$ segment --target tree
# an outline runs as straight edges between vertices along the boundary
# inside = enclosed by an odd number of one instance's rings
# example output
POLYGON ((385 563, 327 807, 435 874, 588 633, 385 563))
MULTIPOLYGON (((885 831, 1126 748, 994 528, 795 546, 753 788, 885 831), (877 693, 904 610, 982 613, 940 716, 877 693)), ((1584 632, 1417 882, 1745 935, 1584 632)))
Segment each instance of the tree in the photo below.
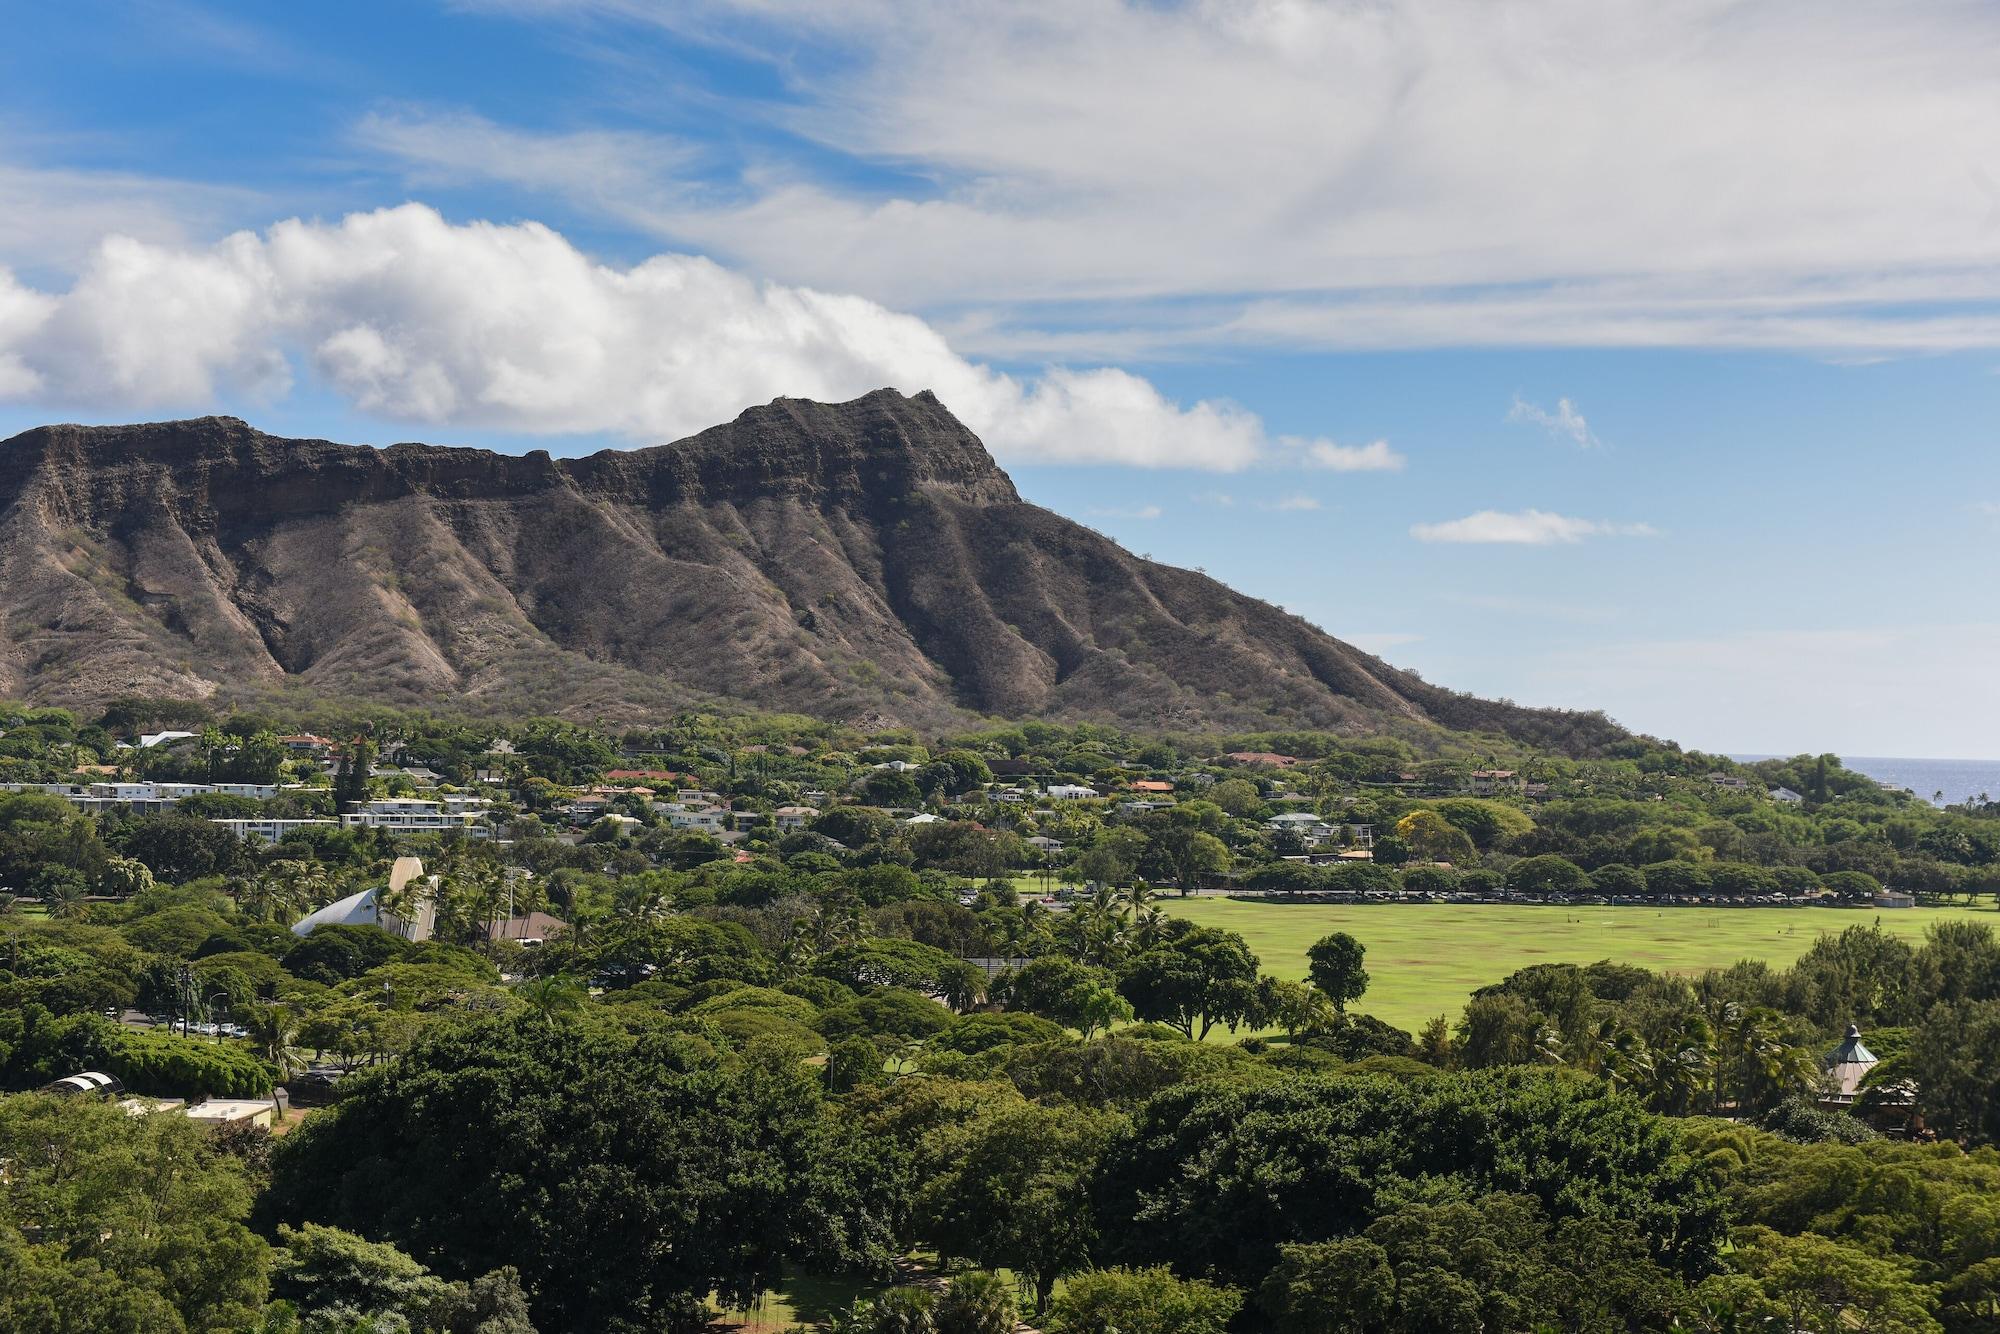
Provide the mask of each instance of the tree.
POLYGON ((916 778, 909 773, 890 768, 879 768, 871 771, 863 781, 863 792, 872 804, 885 807, 914 807, 922 804, 924 794, 916 778))
POLYGON ((7 1188, 0 1192, 0 1261, 0 1309, 6 1328, 99 1330, 238 1329, 248 1325, 264 1302, 268 1249, 242 1222, 250 1206, 250 1188, 240 1162, 216 1151, 205 1128, 179 1116, 132 1117, 113 1104, 23 1095, 0 1100, 0 1159, 7 1163, 7 1188), (23 1247, 22 1232, 30 1230, 37 1244, 23 1247), (84 1289, 98 1282, 107 1290, 95 1296, 84 1289))
POLYGON ((1347 1238, 1336 1241, 1282 1246, 1278 1264, 1267 1274, 1258 1293, 1258 1302, 1280 1334, 1347 1334, 1351 1331, 1387 1329, 1397 1309, 1397 1279, 1385 1251, 1376 1243, 1360 1238, 1347 1238))
POLYGON ((1259 979, 1255 1018, 1259 1023, 1278 1026, 1290 1038, 1296 1039, 1301 1033, 1325 1029, 1338 1019, 1338 1012, 1327 995, 1310 985, 1265 976, 1259 979))
POLYGON ((837 1201, 867 1198, 857 1186, 836 1187, 820 1170, 832 1125, 820 1112, 818 1073, 789 1046, 723 1054, 698 1038, 652 1030, 635 1039, 605 1026, 579 1025, 555 1043, 533 1016, 485 1018, 435 1033, 279 1143, 265 1208, 272 1223, 317 1221, 392 1242, 452 1279, 469 1279, 508 1266, 519 1272, 537 1326, 555 1329, 603 1328, 682 1317, 714 1293, 743 1306, 775 1278, 781 1255, 836 1252, 864 1221, 837 1201))
POLYGON ((1509 889, 1517 893, 1545 896, 1553 894, 1577 894, 1589 892, 1591 885, 1589 875, 1568 859, 1557 855, 1546 854, 1522 859, 1507 869, 1506 882, 1509 889))
POLYGON ((195 816, 169 813, 139 817, 126 824, 119 838, 125 855, 144 864, 155 877, 174 883, 228 873, 241 864, 245 856, 243 843, 226 828, 195 816))
POLYGON ((356 739, 343 748, 333 780, 331 796, 336 812, 345 812, 350 806, 366 800, 370 791, 372 770, 377 751, 373 742, 363 739, 356 739))
POLYGON ((1599 867, 1591 873, 1591 887, 1598 894, 1607 896, 1632 897, 1643 896, 1649 888, 1644 873, 1634 867, 1621 863, 1611 863, 1599 867))
POLYGON ((1363 965, 1366 947, 1349 933, 1335 932, 1320 939, 1308 948, 1309 976, 1314 985, 1331 1000, 1336 1010, 1344 1012, 1347 1002, 1359 999, 1366 992, 1370 978, 1363 965))
POLYGON ((1005 978, 1000 997, 1007 1009, 1037 1014, 1083 1032, 1086 1039, 1098 1029, 1132 1017, 1132 1007, 1116 992, 1111 974, 1060 955, 1049 955, 1033 960, 1005 978))
POLYGON ((1454 1049, 1461 1063, 1475 1069, 1531 1063, 1534 1058, 1538 1017, 1524 1000, 1512 994, 1485 994, 1472 997, 1465 1007, 1455 1033, 1454 1049))
POLYGON ((1140 1018, 1169 1024, 1191 1038, 1205 1038, 1217 1022, 1234 1028, 1252 1013, 1257 1001, 1258 961, 1241 936, 1223 929, 1179 924, 1179 930, 1156 947, 1132 957, 1119 972, 1118 988, 1140 1018))
POLYGON ((1225 780, 1210 787, 1205 797, 1233 817, 1246 818, 1254 816, 1266 809, 1255 785, 1246 780, 1238 778, 1225 780))
POLYGON ((1927 1120, 1943 1133, 1989 1143, 2000 1140, 2000 1098, 1995 1098, 1995 1088, 2000 1085, 2000 1000, 1936 1004, 1917 1028, 1908 1061, 1911 1074, 1920 1091, 1920 1106, 1927 1120))
POLYGON ((270 1065, 281 1083, 303 1069, 305 1064, 297 1045, 302 1024, 294 1008, 282 1004, 254 1005, 242 1016, 248 1037, 260 1058, 270 1065))
POLYGON ((984 760, 971 752, 960 749, 950 749, 942 752, 917 771, 917 785, 927 795, 937 792, 955 794, 967 792, 991 782, 992 774, 984 760))
POLYGON ((1225 1334, 1242 1304, 1242 1291, 1197 1279, 1181 1279, 1165 1267, 1133 1269, 1097 1269, 1075 1276, 1051 1308, 1046 1325, 1051 1334, 1225 1334))
POLYGON ((1114 1116, 1075 1109, 1055 1109, 1021 1102, 1006 1104, 974 1120, 940 1130, 924 1155, 937 1168, 923 1186, 919 1206, 923 1235, 948 1256, 963 1256, 984 1267, 1007 1267, 1034 1279, 1038 1311, 1046 1308, 1057 1278, 1086 1264, 1095 1238, 1087 1184, 1098 1155, 1118 1124, 1114 1116))
POLYGON ((1438 801, 1434 807, 1437 813, 1467 835, 1479 851, 1491 851, 1501 848, 1517 837, 1531 833, 1535 827, 1533 820, 1518 808, 1499 801, 1469 797, 1457 797, 1438 801))
POLYGON ((1115 886, 1129 885, 1137 872, 1139 862, 1146 850, 1146 838, 1138 831, 1127 826, 1104 830, 1076 861, 1072 871, 1080 880, 1115 886))
POLYGON ((185 1323, 171 1302, 139 1279, 130 1278, 93 1257, 72 1257, 58 1244, 30 1244, 15 1228, 0 1228, 0 1328, 49 1334, 150 1334, 183 1328, 185 1323))
POLYGON ((1206 878, 1226 870, 1230 864, 1228 849, 1220 839, 1191 823, 1176 821, 1157 826, 1149 836, 1147 855, 1156 861, 1176 883, 1183 897, 1198 890, 1206 878))
POLYGON ((1378 1076, 1297 1077, 1279 1082, 1224 1080, 1179 1084, 1153 1097, 1106 1152, 1095 1188, 1103 1259, 1127 1263, 1162 1263, 1240 1283, 1257 1283, 1273 1268, 1285 1243, 1330 1241, 1362 1232, 1427 1180, 1462 1198, 1500 1192, 1532 1197, 1553 1222, 1630 1223, 1646 1250, 1676 1272, 1695 1278, 1715 1267, 1724 1237, 1724 1211, 1706 1168, 1680 1149, 1674 1126, 1600 1083, 1545 1071, 1510 1069, 1402 1080, 1378 1076))
POLYGON ((1571 1220, 1553 1225, 1535 1199, 1498 1191, 1471 1198, 1413 1199, 1396 1206, 1357 1237, 1281 1248, 1279 1262, 1263 1283, 1258 1298, 1281 1334, 1342 1334, 1355 1329, 1390 1334, 1428 1334, 1432 1331, 1559 1329, 1600 1334, 1666 1329, 1686 1302, 1678 1280, 1654 1263, 1631 1225, 1620 1220, 1571 1220))
POLYGON ((122 898, 128 898, 154 887, 154 878, 150 869, 138 859, 123 857, 112 857, 107 859, 98 881, 100 892, 122 898))
POLYGON ((877 938, 840 946, 823 955, 813 968, 819 976, 832 978, 858 990, 873 987, 895 987, 940 997, 957 1009, 967 1009, 984 993, 984 975, 978 968, 942 950, 913 940, 877 938))
POLYGON ((273 1296, 291 1304, 309 1331, 409 1328, 445 1334, 535 1334, 517 1275, 504 1269, 467 1282, 446 1282, 393 1246, 372 1242, 343 1230, 308 1223, 299 1229, 281 1225, 272 1264, 273 1296))
POLYGON ((1415 859, 1463 864, 1476 858, 1473 841, 1460 829, 1434 810, 1420 809, 1406 814, 1395 826, 1395 835, 1405 842, 1415 859))
POLYGON ((1648 893, 1656 897, 1668 897, 1696 896, 1708 892, 1709 885, 1707 873, 1701 866, 1691 862, 1679 860, 1668 860, 1649 864, 1641 868, 1646 880, 1648 893))
POLYGON ((1871 1334, 1940 1334, 1942 1327, 1931 1314, 1935 1298, 1915 1278, 1912 1265, 1872 1254, 1868 1250, 1819 1235, 1786 1236, 1763 1226, 1752 1226, 1739 1233, 1736 1263, 1758 1282, 1773 1314, 1782 1316, 1788 1329, 1821 1334, 1842 1334, 1853 1329, 1871 1334))

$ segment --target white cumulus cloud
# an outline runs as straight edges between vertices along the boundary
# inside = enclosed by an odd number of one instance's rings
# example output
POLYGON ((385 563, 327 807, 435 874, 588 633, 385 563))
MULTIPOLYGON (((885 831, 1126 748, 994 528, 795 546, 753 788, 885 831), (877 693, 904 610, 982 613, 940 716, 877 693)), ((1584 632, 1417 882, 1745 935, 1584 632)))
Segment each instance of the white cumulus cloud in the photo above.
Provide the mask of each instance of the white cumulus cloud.
POLYGON ((1551 411, 1517 396, 1510 407, 1507 421, 1538 427, 1553 437, 1565 439, 1582 448, 1594 448, 1600 444, 1583 415, 1569 397, 1558 398, 1555 410, 1551 411))
POLYGON ((1364 445, 1343 445, 1327 439, 1305 439, 1285 436, 1280 442, 1288 447, 1299 450, 1308 466, 1339 472, 1400 471, 1405 465, 1405 457, 1391 448, 1386 441, 1379 439, 1364 445))
POLYGON ((364 410, 390 420, 538 433, 612 433, 649 440, 688 433, 779 395, 842 400, 881 386, 933 390, 1005 459, 1236 470, 1273 451, 1257 416, 1226 401, 1172 402, 1147 380, 1120 369, 1054 367, 1027 379, 961 358, 931 324, 860 297, 761 281, 698 256, 661 254, 626 268, 597 263, 543 224, 454 223, 415 203, 326 222, 293 219, 201 247, 109 236, 95 248, 66 292, 35 292, 0 268, 0 397, 108 411, 208 408, 222 392, 282 397, 303 374, 364 410))
POLYGON ((1544 545, 1576 543, 1592 537, 1606 536, 1655 537, 1658 530, 1645 523, 1616 523, 1572 517, 1531 508, 1516 512, 1485 510, 1454 520, 1412 525, 1411 535, 1421 541, 1436 543, 1544 545))

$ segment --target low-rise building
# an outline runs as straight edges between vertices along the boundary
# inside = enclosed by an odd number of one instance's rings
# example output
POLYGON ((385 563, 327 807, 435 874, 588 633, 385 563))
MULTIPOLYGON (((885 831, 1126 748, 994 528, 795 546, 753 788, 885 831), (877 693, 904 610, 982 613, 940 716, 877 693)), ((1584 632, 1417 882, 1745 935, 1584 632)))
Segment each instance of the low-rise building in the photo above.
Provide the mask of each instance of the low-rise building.
POLYGON ((1240 765, 1273 768, 1291 768, 1301 763, 1297 757, 1271 752, 1231 752, 1222 757, 1240 765))
POLYGON ((441 801, 409 798, 379 798, 360 803, 340 816, 341 823, 348 827, 385 829, 396 835, 439 835, 456 832, 475 840, 491 839, 495 831, 486 820, 484 807, 457 804, 448 809, 441 801))
POLYGON ((202 1102, 184 1106, 181 1112, 190 1119, 212 1126, 241 1125, 269 1127, 275 1117, 276 1105, 271 1099, 234 1099, 210 1098, 202 1102))
POLYGON ((289 835, 302 829, 325 828, 340 828, 340 822, 330 818, 269 819, 264 818, 215 818, 211 822, 226 828, 240 840, 254 839, 273 844, 284 841, 289 835))
POLYGON ((677 830, 693 830, 711 833, 720 833, 730 828, 731 811, 717 806, 703 804, 697 805, 677 801, 661 806, 670 828, 677 830))
POLYGON ((507 940, 525 944, 539 944, 567 929, 568 923, 542 911, 533 911, 521 917, 507 919, 490 924, 484 934, 488 940, 507 940))

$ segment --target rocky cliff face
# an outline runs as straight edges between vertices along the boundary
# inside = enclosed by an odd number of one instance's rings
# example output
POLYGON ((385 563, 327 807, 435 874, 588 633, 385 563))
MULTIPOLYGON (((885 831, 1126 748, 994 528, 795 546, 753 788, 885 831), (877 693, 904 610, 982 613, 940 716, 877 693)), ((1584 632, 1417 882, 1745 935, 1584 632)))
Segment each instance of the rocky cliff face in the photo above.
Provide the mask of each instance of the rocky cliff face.
POLYGON ((972 714, 1114 718, 1156 727, 1297 725, 1359 731, 1393 720, 1501 730, 1584 750, 1621 735, 1600 717, 1528 711, 1443 692, 1201 575, 1140 560, 1088 529, 1024 502, 975 437, 933 397, 883 390, 841 405, 782 399, 676 444, 562 460, 409 444, 381 450, 267 436, 230 417, 122 427, 45 426, 0 444, 0 693, 82 705, 130 694, 189 696, 304 686, 328 695, 616 718, 729 702, 858 720, 940 724, 972 714))

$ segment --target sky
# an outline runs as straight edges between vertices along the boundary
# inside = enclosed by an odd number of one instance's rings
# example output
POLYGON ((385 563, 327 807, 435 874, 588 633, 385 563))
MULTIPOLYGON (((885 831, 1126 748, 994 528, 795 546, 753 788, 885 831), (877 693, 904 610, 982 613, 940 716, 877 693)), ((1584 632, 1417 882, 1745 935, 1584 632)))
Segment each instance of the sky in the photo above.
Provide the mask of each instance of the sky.
POLYGON ((15 8, 0 56, 0 437, 50 420, 116 421, 231 413, 273 432, 381 444, 410 439, 569 454, 671 441, 780 395, 846 399, 878 386, 933 390, 983 438, 1026 495, 1161 561, 1197 567, 1441 684, 1529 704, 1603 709, 1627 726, 1713 751, 2000 758, 2000 449, 2000 6, 1625 0, 1021 0, 1001 7, 936 0, 355 0, 339 5, 71 2, 15 8))

